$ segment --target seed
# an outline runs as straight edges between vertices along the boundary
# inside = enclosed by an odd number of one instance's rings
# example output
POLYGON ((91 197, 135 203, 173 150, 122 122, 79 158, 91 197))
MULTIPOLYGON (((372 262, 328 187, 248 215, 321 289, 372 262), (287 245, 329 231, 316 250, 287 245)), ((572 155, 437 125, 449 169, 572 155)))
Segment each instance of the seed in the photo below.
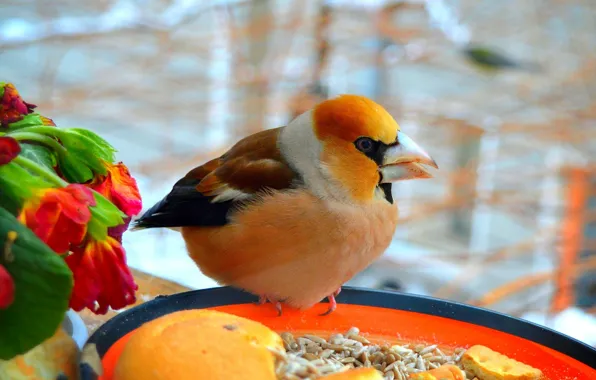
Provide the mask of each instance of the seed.
POLYGON ((396 364, 396 362, 394 362, 390 364, 384 369, 385 372, 392 371, 396 364))
POLYGON ((390 353, 390 354, 387 355, 386 359, 387 363, 393 363, 397 361, 397 359, 395 355, 390 353))
POLYGON ((362 343, 352 339, 347 339, 341 338, 344 340, 340 342, 335 341, 331 341, 331 339, 330 338, 331 343, 338 344, 343 344, 347 346, 362 346, 362 343))
POLYGON ((322 338, 315 335, 307 334, 305 334, 304 337, 305 338, 315 343, 321 344, 326 343, 326 340, 322 338))
POLYGON ((329 343, 336 344, 342 344, 345 340, 345 339, 342 334, 333 334, 335 335, 331 335, 329 339, 329 343))
POLYGON ((325 358, 329 358, 330 356, 334 351, 330 349, 325 349, 320 355, 320 357, 325 358))
POLYGON ((424 349, 425 347, 424 345, 418 344, 420 345, 416 345, 414 349, 414 351, 418 353, 424 349))
POLYGON ((430 346, 429 346, 420 350, 419 355, 423 356, 424 355, 433 351, 437 348, 437 345, 432 345, 430 346))
POLYGON ((306 346, 306 353, 317 353, 323 350, 320 346, 314 345, 308 345, 310 346, 306 346))
POLYGON ((426 370, 426 366, 422 357, 420 356, 418 356, 416 363, 416 368, 421 369, 419 370, 424 371, 426 370))
POLYGON ((360 331, 356 328, 351 328, 344 334, 333 334, 327 338, 313 334, 305 334, 301 336, 295 336, 288 332, 280 334, 284 347, 282 351, 271 350, 276 359, 275 368, 276 378, 286 380, 316 380, 329 374, 346 371, 351 368, 370 367, 377 369, 383 374, 384 379, 401 380, 407 380, 410 374, 436 368, 445 363, 453 363, 461 367, 459 362, 466 349, 461 348, 454 350, 452 355, 445 355, 436 344, 429 345, 419 344, 412 345, 408 344, 391 345, 385 344, 372 344, 365 338, 359 335, 360 331))
POLYGON ((353 335, 349 336, 350 339, 355 340, 363 344, 370 344, 370 341, 366 339, 366 338, 360 335, 353 335))

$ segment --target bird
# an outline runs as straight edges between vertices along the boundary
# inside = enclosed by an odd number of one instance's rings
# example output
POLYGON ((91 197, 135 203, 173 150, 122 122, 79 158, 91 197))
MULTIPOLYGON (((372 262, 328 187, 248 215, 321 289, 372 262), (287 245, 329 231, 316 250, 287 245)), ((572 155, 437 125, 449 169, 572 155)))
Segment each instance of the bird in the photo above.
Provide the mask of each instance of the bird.
POLYGON ((508 57, 501 53, 480 45, 468 45, 463 49, 463 53, 467 60, 471 62, 476 67, 482 71, 488 73, 494 73, 501 70, 519 70, 531 72, 541 72, 542 68, 539 64, 530 62, 522 62, 516 61, 508 57))
POLYGON ((386 250, 392 240, 398 221, 398 210, 392 192, 392 185, 397 181, 432 178, 429 167, 439 168, 434 159, 410 137, 402 131, 394 117, 381 105, 369 98, 355 94, 342 94, 322 101, 280 127, 262 130, 239 140, 227 152, 192 169, 174 184, 170 192, 133 222, 131 229, 169 228, 180 232, 189 255, 201 272, 221 285, 235 287, 259 297, 259 304, 270 302, 275 305, 278 315, 282 314, 282 304, 302 310, 308 309, 327 298, 330 306, 322 315, 327 315, 337 309, 336 297, 345 283, 367 267, 386 250))

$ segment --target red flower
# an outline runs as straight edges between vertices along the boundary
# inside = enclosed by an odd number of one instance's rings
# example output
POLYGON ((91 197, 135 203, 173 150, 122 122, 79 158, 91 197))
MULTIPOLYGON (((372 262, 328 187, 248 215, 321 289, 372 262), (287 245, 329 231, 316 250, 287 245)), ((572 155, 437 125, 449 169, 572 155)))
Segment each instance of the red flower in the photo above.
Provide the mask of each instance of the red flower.
POLYGON ((0 126, 6 127, 10 124, 21 120, 23 116, 32 113, 36 106, 23 101, 15 87, 11 84, 6 84, 4 87, 4 93, 0 102, 0 126))
POLYGON ((4 165, 7 164, 17 157, 21 151, 21 147, 19 143, 13 138, 8 136, 0 136, 0 165, 4 165))
POLYGON ((105 240, 100 241, 92 240, 88 241, 85 246, 73 249, 73 253, 66 257, 66 261, 74 276, 74 287, 70 301, 70 307, 76 311, 80 311, 86 307, 97 314, 105 314, 110 306, 113 310, 120 309, 136 302, 135 290, 139 289, 126 263, 125 249, 116 240, 108 236, 105 240))
POLYGON ((104 196, 129 217, 136 215, 142 210, 142 203, 139 191, 135 180, 130 174, 127 167, 122 162, 115 165, 106 162, 107 174, 96 176, 89 185, 90 187, 104 196))
POLYGON ((13 303, 14 299, 15 287, 13 279, 4 266, 0 263, 0 309, 5 309, 9 307, 13 303))
POLYGON ((72 244, 77 245, 82 242, 87 231, 87 224, 91 218, 89 207, 96 204, 92 191, 83 185, 77 184, 70 184, 64 188, 50 188, 40 191, 34 198, 27 200, 19 216, 19 220, 28 227, 53 250, 58 253, 67 252, 72 244))
POLYGON ((123 233, 127 230, 131 217, 139 213, 142 208, 142 200, 135 180, 130 174, 127 167, 122 162, 115 165, 105 163, 107 170, 107 174, 95 177, 89 185, 93 189, 104 196, 123 212, 128 216, 121 225, 109 228, 107 233, 121 243, 123 233))

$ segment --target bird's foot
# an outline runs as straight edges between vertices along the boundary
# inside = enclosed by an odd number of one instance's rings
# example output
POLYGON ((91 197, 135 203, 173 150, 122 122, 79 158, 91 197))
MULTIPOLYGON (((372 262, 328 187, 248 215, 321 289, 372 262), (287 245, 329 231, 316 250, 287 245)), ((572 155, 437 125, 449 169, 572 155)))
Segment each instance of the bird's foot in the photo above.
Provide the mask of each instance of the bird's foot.
POLYGON ((329 303, 330 305, 327 311, 319 315, 322 316, 326 316, 336 310, 337 306, 337 304, 335 298, 339 295, 341 291, 341 287, 340 287, 333 293, 327 297, 329 299, 329 303))
POLYGON ((256 303, 256 305, 262 305, 268 302, 269 301, 267 297, 265 296, 259 296, 259 300, 256 303))
POLYGON ((278 313, 278 317, 282 315, 282 308, 281 301, 273 301, 270 297, 266 296, 259 296, 259 300, 257 301, 257 305, 262 305, 268 302, 274 304, 275 307, 278 313))
POLYGON ((277 301, 275 304, 275 307, 278 313, 278 317, 282 315, 282 307, 281 302, 277 301))

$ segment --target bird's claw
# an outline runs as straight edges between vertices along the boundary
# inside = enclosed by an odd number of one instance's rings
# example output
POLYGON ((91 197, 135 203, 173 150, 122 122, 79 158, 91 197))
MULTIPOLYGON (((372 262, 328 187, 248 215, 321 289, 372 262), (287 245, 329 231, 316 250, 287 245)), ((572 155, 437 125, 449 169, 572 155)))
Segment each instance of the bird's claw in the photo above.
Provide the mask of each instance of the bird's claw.
POLYGON ((282 308, 281 301, 280 303, 279 301, 275 303, 275 307, 278 313, 278 317, 280 317, 282 314, 282 308))
POLYGON ((341 287, 335 291, 335 292, 328 296, 330 306, 329 307, 327 311, 319 315, 322 316, 326 316, 330 314, 334 311, 335 311, 337 307, 337 303, 335 299, 340 293, 341 291, 341 287))
POLYGON ((268 302, 274 304, 276 311, 277 309, 278 315, 279 316, 283 315, 282 314, 282 308, 281 301, 277 301, 273 302, 272 299, 267 296, 259 296, 259 299, 256 304, 258 305, 262 305, 268 302))

